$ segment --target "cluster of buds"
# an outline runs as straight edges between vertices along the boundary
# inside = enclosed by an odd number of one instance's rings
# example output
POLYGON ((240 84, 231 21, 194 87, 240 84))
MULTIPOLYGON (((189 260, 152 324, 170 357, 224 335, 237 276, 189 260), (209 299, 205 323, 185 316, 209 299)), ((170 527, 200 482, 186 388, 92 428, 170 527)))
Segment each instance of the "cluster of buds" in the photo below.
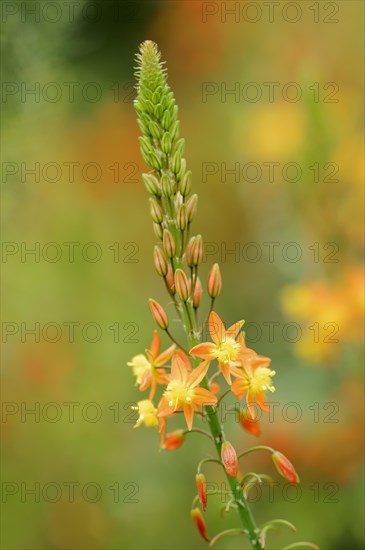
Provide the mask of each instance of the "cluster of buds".
MULTIPOLYGON (((226 441, 217 411, 222 399, 229 394, 245 401, 246 410, 241 409, 239 415, 240 425, 247 431, 257 436, 262 432, 255 416, 255 404, 263 411, 268 411, 265 393, 275 391, 272 381, 275 371, 270 369, 270 360, 247 347, 242 329, 244 320, 238 321, 227 329, 214 309, 215 300, 221 295, 222 281, 219 265, 215 263, 208 274, 207 291, 210 301, 206 318, 199 323, 199 309, 202 305, 202 285, 198 270, 203 261, 203 241, 201 235, 190 236, 191 224, 196 213, 198 198, 196 194, 191 195, 192 177, 184 159, 185 141, 180 136, 180 125, 177 106, 172 92, 166 81, 166 71, 162 65, 156 45, 149 41, 143 43, 137 58, 138 95, 134 103, 142 135, 139 139, 143 159, 151 170, 142 176, 149 197, 150 211, 154 232, 159 242, 154 248, 153 259, 156 271, 162 279, 186 332, 187 346, 181 346, 171 333, 167 313, 157 301, 150 299, 148 305, 155 323, 174 343, 168 348, 160 353, 160 339, 156 329, 150 348, 127 363, 132 367, 140 392, 149 389, 149 398, 139 401, 135 408, 139 414, 136 426, 158 427, 161 437, 160 447, 169 451, 178 449, 191 431, 200 432, 211 439, 217 451, 217 459, 208 458, 201 461, 195 478, 197 493, 192 505, 191 516, 201 536, 209 542, 203 514, 207 509, 208 494, 206 478, 199 468, 205 461, 216 462, 225 472, 230 487, 232 508, 242 508, 246 511, 240 515, 243 529, 238 530, 248 535, 255 550, 264 548, 267 525, 260 530, 247 510, 245 477, 241 478, 238 463, 242 455, 258 450, 269 450, 278 473, 292 483, 299 483, 299 478, 291 462, 280 452, 264 446, 255 447, 238 454, 230 441, 226 441), (180 411, 184 414, 187 428, 166 432, 167 423, 180 411), (210 432, 194 427, 194 414, 207 418, 210 432), (208 325, 211 342, 201 342, 204 327, 208 325), (220 387, 214 380, 219 376, 227 387, 218 399, 220 387), (155 405, 154 400, 161 386, 162 390, 155 405)), ((212 539, 211 544, 226 533, 222 531, 212 539)), ((249 473, 250 478, 260 479, 259 474, 249 473)))

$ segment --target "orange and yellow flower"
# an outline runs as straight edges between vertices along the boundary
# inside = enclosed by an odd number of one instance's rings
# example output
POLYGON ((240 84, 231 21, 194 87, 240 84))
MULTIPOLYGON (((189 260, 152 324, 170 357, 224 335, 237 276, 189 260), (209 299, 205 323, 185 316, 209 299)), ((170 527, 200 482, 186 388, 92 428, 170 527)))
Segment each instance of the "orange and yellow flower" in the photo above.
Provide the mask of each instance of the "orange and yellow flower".
POLYGON ((150 401, 155 395, 157 384, 168 384, 168 378, 165 370, 161 368, 172 356, 176 348, 175 344, 171 346, 166 350, 160 354, 160 338, 157 331, 155 329, 150 349, 145 350, 146 355, 142 354, 139 354, 133 357, 131 361, 126 364, 132 367, 136 380, 136 385, 139 385, 140 391, 144 391, 151 386, 149 397, 150 401))
POLYGON ((204 405, 215 405, 217 402, 217 397, 210 391, 204 388, 198 386, 205 376, 209 367, 209 361, 205 361, 192 370, 190 362, 185 354, 178 352, 173 355, 171 373, 169 376, 169 382, 158 406, 157 417, 171 416, 175 412, 179 410, 183 410, 189 431, 192 429, 193 419, 195 409, 204 405))
POLYGON ((272 384, 272 377, 277 373, 269 368, 271 359, 263 356, 250 354, 240 357, 241 363, 241 368, 233 367, 232 372, 236 378, 231 386, 231 391, 240 399, 245 396, 249 414, 253 420, 255 417, 254 400, 264 413, 270 411, 266 402, 265 391, 275 392, 275 388, 272 384))
POLYGON ((213 342, 207 342, 201 343, 193 347, 189 352, 193 355, 206 360, 210 360, 218 359, 219 367, 228 384, 231 384, 231 367, 238 364, 239 355, 244 351, 242 343, 237 337, 240 330, 244 324, 243 320, 239 321, 234 324, 227 330, 226 330, 222 321, 216 312, 212 311, 209 316, 208 325, 210 334, 213 342))

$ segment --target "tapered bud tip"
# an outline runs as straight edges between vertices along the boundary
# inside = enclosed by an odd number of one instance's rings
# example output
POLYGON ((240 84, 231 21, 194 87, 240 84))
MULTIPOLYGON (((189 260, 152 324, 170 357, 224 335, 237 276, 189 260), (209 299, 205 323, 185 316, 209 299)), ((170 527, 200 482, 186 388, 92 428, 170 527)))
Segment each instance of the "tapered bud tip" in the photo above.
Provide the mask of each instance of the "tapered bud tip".
POLYGON ((175 289, 181 301, 185 302, 188 300, 190 293, 190 286, 189 281, 184 271, 180 269, 176 269, 174 278, 175 284, 175 289))
POLYGON ((210 541, 210 540, 207 535, 205 522, 199 508, 195 508, 191 510, 191 515, 192 519, 196 526, 201 536, 208 542, 210 541))
POLYGON ((163 211, 160 205, 155 198, 151 198, 149 199, 150 205, 150 212, 152 219, 154 223, 161 224, 163 220, 163 215, 164 217, 163 211))
POLYGON ((198 492, 198 495, 199 501, 204 512, 206 510, 207 502, 207 490, 206 479, 204 475, 205 474, 199 473, 201 474, 197 474, 195 479, 198 492))
POLYGON ((192 173, 189 169, 184 175, 181 181, 179 188, 180 192, 183 197, 185 197, 190 193, 192 185, 192 173))
POLYGON ((195 239, 192 249, 192 257, 193 265, 196 266, 200 265, 203 259, 203 243, 202 236, 198 234, 195 239))
POLYGON ((156 301, 152 299, 150 299, 148 303, 148 305, 154 320, 159 327, 163 330, 166 330, 168 327, 168 319, 166 314, 164 310, 160 304, 156 301))
POLYGON ((227 474, 234 479, 237 475, 238 471, 238 461, 236 452, 234 448, 230 442, 227 441, 223 443, 221 451, 221 458, 227 474))
POLYGON ((147 174, 143 173, 142 176, 143 181, 148 192, 152 195, 159 197, 161 196, 161 191, 159 182, 157 178, 152 174, 147 174))
POLYGON ((222 287, 222 280, 220 271, 219 264, 215 263, 209 273, 208 278, 208 293, 211 298, 216 298, 220 295, 222 287))
POLYGON ((168 433, 165 438, 164 447, 167 450, 172 451, 180 447, 183 443, 185 439, 185 431, 181 429, 177 429, 172 432, 168 433))
POLYGON ((194 245, 196 238, 194 235, 193 237, 191 237, 187 244, 185 256, 188 267, 193 267, 194 265, 193 253, 194 245))
POLYGON ((164 277, 167 275, 168 271, 168 265, 167 260, 165 254, 162 249, 158 246, 156 245, 154 248, 154 252, 153 256, 154 260, 154 264, 157 272, 160 276, 164 277))
POLYGON ((188 224, 188 221, 187 208, 185 204, 181 204, 177 209, 176 218, 177 227, 181 230, 183 231, 187 228, 188 224))
POLYGON ((291 462, 279 451, 272 452, 272 459, 276 468, 280 475, 286 479, 291 483, 295 484, 300 483, 299 477, 291 462))

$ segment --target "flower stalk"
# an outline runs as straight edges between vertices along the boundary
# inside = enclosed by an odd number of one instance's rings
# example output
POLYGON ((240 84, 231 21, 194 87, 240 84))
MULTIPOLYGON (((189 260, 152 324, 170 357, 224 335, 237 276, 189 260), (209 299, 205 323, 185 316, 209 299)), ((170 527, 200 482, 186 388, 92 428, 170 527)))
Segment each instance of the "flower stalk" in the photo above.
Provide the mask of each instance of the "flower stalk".
MULTIPOLYGON (((216 463, 224 469, 231 497, 227 509, 236 509, 242 527, 219 533, 212 539, 211 544, 226 534, 245 534, 254 550, 263 550, 268 523, 261 530, 256 523, 248 503, 238 467, 238 459, 252 449, 238 455, 231 443, 226 440, 217 405, 230 392, 240 398, 245 397, 250 419, 254 419, 253 401, 264 411, 268 409, 265 403, 265 390, 274 391, 271 378, 276 373, 269 368, 270 360, 247 348, 241 331, 244 321, 239 321, 226 330, 220 318, 213 309, 222 289, 222 279, 218 263, 214 264, 208 275, 207 290, 210 301, 208 316, 201 327, 198 323, 198 311, 202 304, 202 285, 197 271, 203 259, 203 243, 201 235, 190 236, 191 226, 197 211, 198 198, 196 194, 191 195, 192 177, 184 159, 185 141, 181 136, 176 102, 166 79, 166 72, 156 45, 149 40, 141 45, 137 58, 137 97, 134 103, 142 135, 139 139, 142 157, 151 170, 142 176, 145 187, 150 196, 150 212, 154 231, 159 243, 154 249, 154 265, 158 275, 162 277, 169 295, 172 299, 185 331, 187 343, 186 349, 178 343, 169 328, 169 320, 163 307, 155 300, 149 299, 149 306, 154 322, 173 340, 173 346, 161 354, 155 338, 145 359, 137 355, 131 362, 141 390, 151 384, 153 389, 148 400, 139 403, 140 416, 137 425, 158 426, 161 436, 161 448, 175 450, 181 446, 187 434, 193 431, 212 438, 218 458, 206 458, 200 461, 196 477, 198 495, 194 498, 191 516, 201 536, 209 543, 205 522, 198 503, 204 512, 207 506, 207 493, 206 479, 200 468, 207 462, 216 463), (188 430, 175 430, 166 434, 166 423, 177 413, 184 413, 188 430), (194 413, 207 419, 210 432, 193 427, 194 413), (215 395, 221 388, 213 381, 220 376, 228 387, 219 398, 215 395), (151 400, 155 394, 158 385, 165 385, 164 390, 156 407, 151 400), (201 342, 204 326, 208 326, 212 342, 201 342), (218 369, 213 375, 208 375, 216 360, 218 369)), ((281 474, 294 480, 296 473, 290 462, 283 455, 271 449, 275 466, 281 474)), ((250 479, 261 479, 254 473, 250 473, 250 479)))

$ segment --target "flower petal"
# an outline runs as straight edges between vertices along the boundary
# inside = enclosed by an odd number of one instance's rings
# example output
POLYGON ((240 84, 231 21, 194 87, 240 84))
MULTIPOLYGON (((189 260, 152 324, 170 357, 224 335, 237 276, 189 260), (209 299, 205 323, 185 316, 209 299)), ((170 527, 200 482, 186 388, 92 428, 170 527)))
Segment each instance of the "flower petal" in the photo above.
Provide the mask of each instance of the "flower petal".
POLYGON ((163 395, 159 403, 156 415, 157 417, 168 416, 172 416, 175 411, 174 406, 169 404, 169 400, 164 396, 163 395))
POLYGON ((152 381, 152 374, 150 370, 144 372, 139 388, 140 391, 144 391, 151 385, 152 381))
POLYGON ((219 362, 219 367, 228 385, 231 385, 232 383, 230 372, 230 363, 228 362, 219 362))
POLYGON ((199 357, 203 359, 209 359, 211 360, 217 357, 217 348, 216 344, 209 342, 205 342, 197 345, 193 347, 190 351, 191 355, 199 357))
POLYGON ((242 327, 245 321, 244 320, 240 320, 232 325, 226 332, 226 338, 231 337, 235 339, 236 338, 238 333, 242 327))
POLYGON ((159 367, 165 364, 172 356, 176 348, 176 344, 173 344, 163 352, 159 355, 157 356, 153 362, 153 364, 157 367, 159 367))
POLYGON ((178 350, 177 352, 176 350, 176 355, 178 355, 184 363, 186 368, 186 370, 191 371, 192 369, 192 367, 189 359, 187 355, 182 350, 178 350))
POLYGON ((266 402, 266 397, 264 392, 263 392, 255 395, 255 399, 257 403, 257 404, 263 412, 269 412, 269 406, 267 400, 266 402))
POLYGON ((188 378, 188 385, 193 388, 198 385, 205 376, 208 370, 210 363, 210 361, 203 361, 200 365, 193 369, 188 378))
POLYGON ((194 389, 194 403, 197 405, 208 405, 212 406, 216 404, 217 402, 217 397, 210 391, 204 388, 199 387, 194 389))
POLYGON ((184 413, 187 424, 189 431, 192 429, 194 413, 194 409, 193 405, 189 404, 185 404, 184 407, 184 413))
POLYGON ((179 354, 175 353, 172 358, 171 377, 171 379, 182 383, 183 384, 185 384, 187 378, 187 374, 188 372, 186 368, 185 364, 181 357, 180 358, 179 354))
POLYGON ((241 399, 246 393, 248 389, 247 385, 243 379, 239 378, 237 378, 232 384, 230 389, 238 399, 241 399))
POLYGON ((221 342, 225 339, 226 333, 224 325, 221 319, 218 314, 212 311, 209 316, 208 322, 208 326, 210 333, 212 339, 215 344, 219 344, 221 342))

